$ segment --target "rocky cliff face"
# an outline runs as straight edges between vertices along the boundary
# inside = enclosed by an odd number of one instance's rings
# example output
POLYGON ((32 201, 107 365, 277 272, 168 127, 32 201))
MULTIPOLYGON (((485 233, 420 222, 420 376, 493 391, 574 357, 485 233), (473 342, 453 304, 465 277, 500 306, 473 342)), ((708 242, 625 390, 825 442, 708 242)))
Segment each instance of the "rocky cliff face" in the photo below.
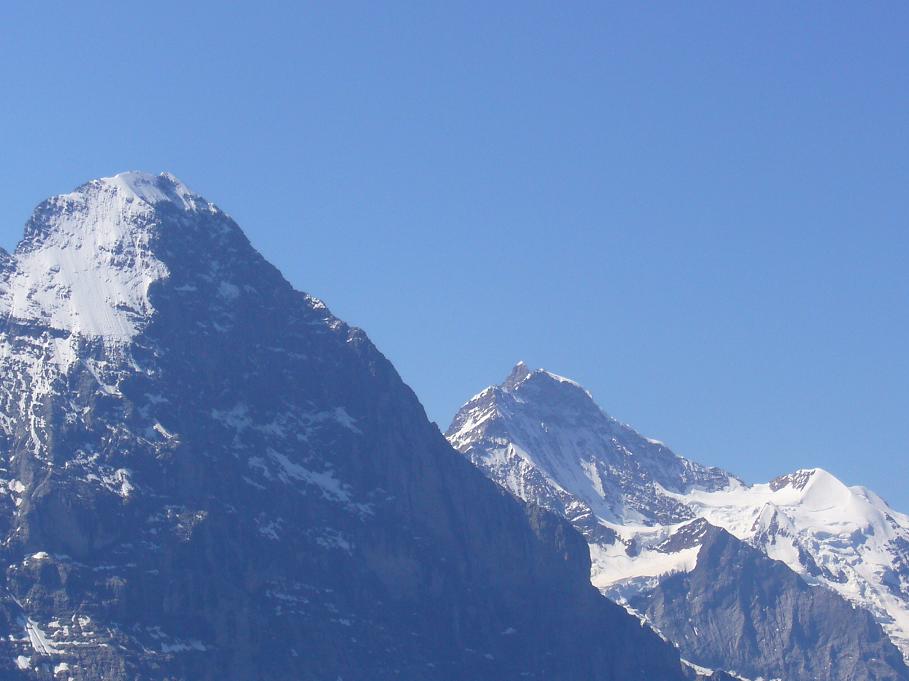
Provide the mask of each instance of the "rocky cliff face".
POLYGON ((868 611, 854 608, 836 593, 824 587, 812 587, 781 562, 776 561, 719 528, 707 526, 695 567, 689 572, 676 573, 661 580, 656 587, 631 600, 631 605, 645 614, 671 640, 678 644, 684 656, 709 667, 729 668, 748 678, 819 679, 830 681, 882 681, 908 678, 900 654, 868 611))
POLYGON ((0 258, 0 552, 5 568, 0 585, 0 677, 87 680, 408 679, 681 679, 677 652, 590 586, 587 546, 567 523, 537 508, 521 505, 454 452, 427 419, 417 399, 363 333, 333 317, 321 302, 295 290, 254 250, 229 216, 170 177, 130 173, 93 182, 39 205, 15 254, 0 258))
POLYGON ((569 379, 518 364, 502 385, 490 387, 469 400, 454 418, 446 437, 466 457, 514 495, 563 515, 589 540, 593 562, 592 582, 621 603, 668 602, 669 592, 677 597, 670 607, 648 607, 643 616, 669 636, 691 661, 705 667, 719 666, 769 678, 788 670, 784 678, 909 678, 909 672, 892 644, 906 646, 909 569, 906 560, 909 519, 863 488, 845 486, 824 470, 801 470, 763 485, 747 485, 730 474, 678 457, 663 444, 645 437, 601 411, 586 390, 569 379), (743 599, 735 608, 717 604, 711 626, 699 627, 697 636, 683 626, 688 617, 708 615, 691 609, 713 596, 708 587, 726 585, 725 597, 736 587, 743 599), (730 549, 707 561, 707 543, 716 544, 718 527, 730 549), (802 656, 801 667, 784 665, 778 658, 781 650, 788 656, 802 656), (775 582, 762 602, 744 598, 775 582), (774 560, 755 560, 753 547, 774 560), (670 574, 677 580, 662 588, 670 574), (869 623, 867 611, 878 621, 869 623), (699 579, 677 577, 697 574, 699 579))

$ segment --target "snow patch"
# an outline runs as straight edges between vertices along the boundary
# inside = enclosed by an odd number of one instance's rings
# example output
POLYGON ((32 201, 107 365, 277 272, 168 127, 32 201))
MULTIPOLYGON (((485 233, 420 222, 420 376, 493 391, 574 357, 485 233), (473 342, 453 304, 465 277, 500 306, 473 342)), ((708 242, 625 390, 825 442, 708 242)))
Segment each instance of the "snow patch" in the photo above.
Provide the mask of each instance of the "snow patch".
POLYGON ((350 502, 350 495, 345 485, 332 475, 330 471, 317 472, 306 468, 292 461, 285 455, 270 449, 268 453, 271 459, 279 464, 281 471, 278 476, 286 481, 289 477, 318 487, 326 498, 337 501, 350 502))
MULTIPOLYGON (((153 312, 148 293, 151 285, 170 276, 167 267, 153 254, 150 244, 159 220, 155 207, 165 202, 186 211, 217 210, 172 176, 130 172, 90 182, 71 193, 51 198, 47 203, 53 210, 36 213, 26 236, 13 254, 13 270, 7 284, 0 293, 0 313, 22 323, 40 323, 56 329, 87 337, 101 337, 117 342, 129 341, 139 332, 153 312)), ((59 346, 62 361, 70 361, 72 353, 63 340, 59 346)))
POLYGON ((48 640, 45 633, 35 621, 30 618, 26 618, 24 626, 30 643, 35 651, 42 655, 50 655, 59 652, 57 648, 48 640))

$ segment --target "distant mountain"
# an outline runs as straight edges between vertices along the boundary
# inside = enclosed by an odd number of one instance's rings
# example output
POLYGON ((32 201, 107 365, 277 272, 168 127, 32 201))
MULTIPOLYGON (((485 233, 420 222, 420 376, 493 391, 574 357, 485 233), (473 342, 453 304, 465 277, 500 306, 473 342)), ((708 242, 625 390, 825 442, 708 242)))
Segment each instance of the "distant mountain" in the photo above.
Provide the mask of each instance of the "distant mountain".
POLYGON ((677 651, 590 586, 588 548, 569 524, 544 510, 515 501, 457 454, 427 420, 418 400, 362 332, 336 319, 318 299, 296 291, 253 248, 229 216, 171 176, 129 173, 94 181, 38 206, 14 255, 0 253, 0 539, 0 678, 87 681, 409 680, 512 679, 680 680, 684 677, 677 651))
POLYGON ((687 460, 604 413, 582 387, 569 379, 519 363, 502 384, 488 388, 469 400, 456 415, 446 435, 454 447, 514 495, 565 516, 589 541, 593 563, 591 579, 601 590, 642 615, 676 643, 691 662, 767 677, 842 679, 907 679, 909 672, 894 645, 909 653, 909 562, 909 518, 890 509, 884 501, 864 488, 848 488, 823 470, 802 470, 764 485, 747 485, 729 473, 687 460), (701 619, 697 635, 688 627, 701 619))
POLYGON ((810 586, 784 563, 771 559, 756 548, 701 520, 705 527, 695 566, 689 571, 672 574, 631 601, 632 607, 645 614, 649 621, 658 622, 661 632, 679 645, 686 655, 709 667, 733 668, 743 676, 788 679, 849 679, 853 681, 873 681, 906 677, 899 654, 869 612, 855 608, 832 590, 810 586))

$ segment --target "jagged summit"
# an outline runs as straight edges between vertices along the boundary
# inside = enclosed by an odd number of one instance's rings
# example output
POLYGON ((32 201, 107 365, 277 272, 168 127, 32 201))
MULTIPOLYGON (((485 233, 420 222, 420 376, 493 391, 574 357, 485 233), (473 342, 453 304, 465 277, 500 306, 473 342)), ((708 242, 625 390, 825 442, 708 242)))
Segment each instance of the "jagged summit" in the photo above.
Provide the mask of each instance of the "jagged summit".
POLYGON ((601 410, 588 391, 575 381, 542 369, 532 370, 520 361, 501 385, 490 387, 475 396, 458 411, 445 435, 453 445, 498 480, 504 480, 511 491, 524 498, 531 487, 543 496, 535 501, 564 515, 565 490, 573 491, 591 517, 615 523, 631 518, 644 523, 685 521, 693 516, 674 499, 654 490, 654 482, 667 491, 683 492, 696 487, 711 490, 727 486, 734 478, 721 471, 696 464, 678 456, 657 441, 646 438, 601 410))
POLYGON ((67 333, 122 342, 136 337, 155 311, 151 298, 154 287, 174 274, 174 246, 179 240, 184 259, 192 257, 191 267, 216 276, 219 264, 232 255, 258 258, 235 223, 226 214, 171 175, 128 172, 87 182, 73 191, 50 198, 37 206, 13 255, 0 257, 0 315, 21 324, 46 326, 67 333))
POLYGON ((526 382, 532 380, 579 389, 592 399, 592 395, 578 383, 570 379, 546 370, 542 368, 536 369, 530 369, 523 361, 519 361, 514 367, 504 381, 497 387, 510 392, 518 389, 526 382))
POLYGON ((510 390, 514 388, 524 380, 530 376, 532 372, 522 360, 517 362, 501 386, 504 389, 510 390))

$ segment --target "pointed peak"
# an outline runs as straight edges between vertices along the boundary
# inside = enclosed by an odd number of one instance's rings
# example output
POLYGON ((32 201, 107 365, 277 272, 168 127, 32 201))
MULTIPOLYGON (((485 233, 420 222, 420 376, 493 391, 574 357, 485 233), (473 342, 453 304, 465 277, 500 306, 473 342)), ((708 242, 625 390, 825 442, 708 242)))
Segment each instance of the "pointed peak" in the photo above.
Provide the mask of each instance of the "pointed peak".
POLYGON ((530 380, 535 382, 540 379, 547 383, 563 386, 582 391, 587 397, 592 399, 592 395, 576 381, 554 373, 541 368, 537 369, 530 369, 523 361, 519 361, 514 367, 503 383, 499 387, 507 392, 511 392, 519 388, 530 380))
POLYGON ((504 381, 501 387, 506 390, 512 390, 525 380, 533 373, 523 361, 518 361, 504 381))

